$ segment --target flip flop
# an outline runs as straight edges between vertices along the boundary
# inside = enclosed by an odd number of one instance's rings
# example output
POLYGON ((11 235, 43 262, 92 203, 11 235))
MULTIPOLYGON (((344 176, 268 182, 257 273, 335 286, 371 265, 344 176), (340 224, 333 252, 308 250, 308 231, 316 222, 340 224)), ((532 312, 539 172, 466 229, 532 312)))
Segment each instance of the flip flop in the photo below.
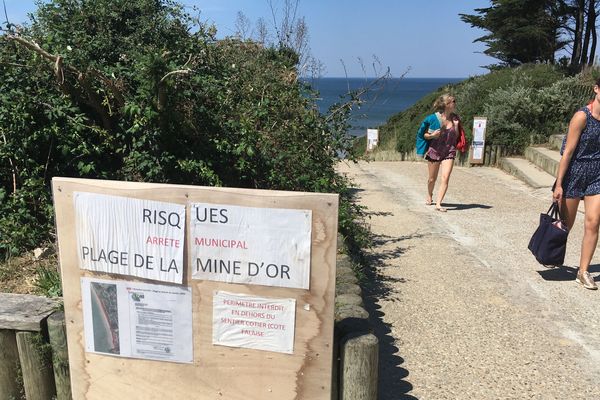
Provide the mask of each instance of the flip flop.
POLYGON ((447 212, 447 209, 443 207, 436 207, 435 210, 441 212, 447 212))
POLYGON ((426 200, 425 203, 425 205, 433 205, 434 204, 433 201, 430 201, 426 200))

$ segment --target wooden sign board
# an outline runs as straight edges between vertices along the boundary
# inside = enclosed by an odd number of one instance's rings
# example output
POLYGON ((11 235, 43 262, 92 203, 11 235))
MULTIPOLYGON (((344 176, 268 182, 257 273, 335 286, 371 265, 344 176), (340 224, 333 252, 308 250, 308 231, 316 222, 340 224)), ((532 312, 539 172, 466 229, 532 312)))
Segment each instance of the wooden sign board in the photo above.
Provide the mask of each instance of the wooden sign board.
POLYGON ((470 154, 470 164, 484 164, 485 135, 487 124, 487 118, 483 117, 475 116, 473 124, 473 140, 471 145, 470 154))
MULTIPOLYGON (((73 399, 219 399, 238 400, 330 399, 331 386, 338 195, 325 194, 124 182, 65 178, 53 178, 53 190, 64 300, 73 399), (143 224, 155 224, 149 232, 135 232, 141 225, 127 217, 122 223, 138 228, 128 230, 131 241, 144 240, 150 247, 172 247, 159 255, 143 254, 143 246, 134 245, 135 254, 124 250, 94 248, 102 245, 102 238, 84 234, 87 220, 100 226, 107 220, 119 220, 119 211, 101 213, 84 207, 90 198, 101 208, 111 204, 140 211, 143 224), (130 310, 119 309, 118 317, 132 315, 131 324, 140 324, 140 320, 157 321, 157 326, 171 318, 183 320, 178 328, 182 332, 175 340, 182 349, 155 344, 153 352, 147 346, 158 329, 138 331, 128 337, 122 332, 115 332, 107 318, 90 318, 87 310, 101 309, 105 297, 134 304, 130 310), (289 218, 303 230, 308 229, 309 251, 300 250, 297 262, 310 268, 307 285, 302 274, 294 278, 295 268, 271 260, 243 260, 243 247, 261 247, 254 254, 265 258, 269 248, 287 246, 286 241, 276 241, 272 232, 285 232, 286 226, 280 218, 289 218), (261 209, 274 209, 266 221, 243 239, 230 236, 220 238, 199 236, 201 222, 225 223, 240 217, 235 226, 250 226, 247 216, 261 216, 261 209), (204 253, 192 247, 203 245, 239 251, 203 258, 204 253), (206 280, 206 272, 226 267, 236 279, 223 278, 222 274, 206 280), (272 287, 253 277, 261 274, 273 279, 272 287), (179 205, 185 207, 185 226, 175 221, 182 215, 179 205), (162 203, 168 212, 152 211, 152 207, 162 203), (102 323, 112 335, 96 335, 96 329, 102 333, 102 323), (178 227, 185 227, 185 240, 177 235, 178 227), (172 315, 159 302, 171 302, 172 315), (156 269, 145 275, 138 272, 142 268, 156 269), (236 259, 225 260, 227 254, 235 254, 236 259), (244 322, 244 331, 235 327, 244 322), (273 225, 282 231, 269 231, 273 225), (308 227, 301 221, 309 217, 308 227), (122 351, 127 344, 132 352, 122 351), (116 341, 121 351, 114 351, 116 341), (304 265, 302 257, 310 257, 304 265), (105 269, 102 263, 113 265, 105 269), (90 328, 95 334, 90 340, 90 328), (114 336, 125 338, 119 342, 114 336)), ((301 235, 290 231, 291 243, 303 247, 301 235)), ((120 230, 108 227, 106 233, 120 230)))

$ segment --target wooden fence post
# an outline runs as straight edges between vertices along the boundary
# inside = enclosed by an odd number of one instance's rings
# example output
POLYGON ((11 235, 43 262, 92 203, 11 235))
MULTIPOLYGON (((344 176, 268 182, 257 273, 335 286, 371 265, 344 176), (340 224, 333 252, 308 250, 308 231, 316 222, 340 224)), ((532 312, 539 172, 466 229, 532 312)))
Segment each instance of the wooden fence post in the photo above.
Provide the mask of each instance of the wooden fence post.
POLYGON ((0 329, 0 400, 16 399, 20 397, 20 390, 21 388, 18 381, 18 372, 19 360, 15 332, 12 330, 4 329, 0 329))
POLYGON ((378 339, 372 334, 367 334, 348 339, 345 343, 342 344, 341 353, 340 372, 342 376, 340 380, 340 400, 377 400, 378 370, 378 339))
POLYGON ((47 320, 49 339, 52 349, 53 356, 52 359, 57 400, 71 400, 72 396, 70 382, 69 364, 67 346, 67 342, 65 326, 64 311, 53 313, 47 320))
POLYGON ((29 332, 16 332, 16 338, 23 379, 23 383, 27 400, 51 400, 55 394, 55 389, 54 380, 51 363, 45 356, 40 348, 40 344, 36 344, 36 340, 35 336, 40 335, 39 333, 29 332))
POLYGON ((489 146, 491 147, 490 154, 490 166, 495 166, 497 163, 497 152, 496 154, 497 147, 495 146, 489 146))

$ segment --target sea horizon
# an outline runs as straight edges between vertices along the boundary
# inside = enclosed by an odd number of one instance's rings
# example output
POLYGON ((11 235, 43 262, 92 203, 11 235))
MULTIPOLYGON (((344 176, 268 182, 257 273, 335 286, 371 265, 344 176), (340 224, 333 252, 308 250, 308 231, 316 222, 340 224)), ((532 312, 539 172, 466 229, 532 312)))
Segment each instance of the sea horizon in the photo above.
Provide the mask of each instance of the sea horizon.
MULTIPOLYGON (((459 82, 469 78, 426 78, 403 77, 399 78, 385 78, 373 89, 364 96, 362 106, 353 110, 351 116, 351 127, 348 133, 353 136, 365 136, 368 129, 375 129, 385 124, 390 117, 408 108, 425 96, 445 85, 459 82)), ((370 78, 362 77, 355 78, 345 77, 321 77, 301 80, 310 84, 312 88, 318 91, 320 96, 317 102, 320 112, 325 113, 330 106, 340 101, 341 97, 349 92, 360 89, 379 79, 375 77, 370 78)))

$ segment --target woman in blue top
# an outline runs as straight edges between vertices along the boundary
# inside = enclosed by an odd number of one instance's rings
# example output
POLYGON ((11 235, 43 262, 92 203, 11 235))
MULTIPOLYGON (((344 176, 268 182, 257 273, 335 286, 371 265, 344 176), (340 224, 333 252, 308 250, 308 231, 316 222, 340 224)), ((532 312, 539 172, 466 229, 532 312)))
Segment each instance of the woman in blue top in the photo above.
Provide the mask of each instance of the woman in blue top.
POLYGON ((553 193, 554 200, 560 202, 560 208, 569 230, 574 224, 579 203, 583 197, 585 209, 584 234, 581 249, 579 268, 576 281, 588 289, 596 290, 597 286, 588 271, 598 240, 600 221, 600 78, 595 82, 594 91, 594 98, 589 105, 578 110, 571 119, 562 156, 559 165, 555 187, 553 193))
POLYGON ((434 104, 435 113, 427 116, 423 121, 417 133, 416 150, 419 157, 425 156, 428 162, 428 175, 426 204, 433 204, 433 192, 439 171, 441 166, 442 174, 442 180, 438 193, 436 204, 436 210, 445 212, 446 208, 442 207, 442 202, 447 190, 449 180, 453 167, 457 142, 460 134, 459 129, 459 118, 454 112, 456 104, 455 98, 448 94, 443 94, 437 98, 434 104))

